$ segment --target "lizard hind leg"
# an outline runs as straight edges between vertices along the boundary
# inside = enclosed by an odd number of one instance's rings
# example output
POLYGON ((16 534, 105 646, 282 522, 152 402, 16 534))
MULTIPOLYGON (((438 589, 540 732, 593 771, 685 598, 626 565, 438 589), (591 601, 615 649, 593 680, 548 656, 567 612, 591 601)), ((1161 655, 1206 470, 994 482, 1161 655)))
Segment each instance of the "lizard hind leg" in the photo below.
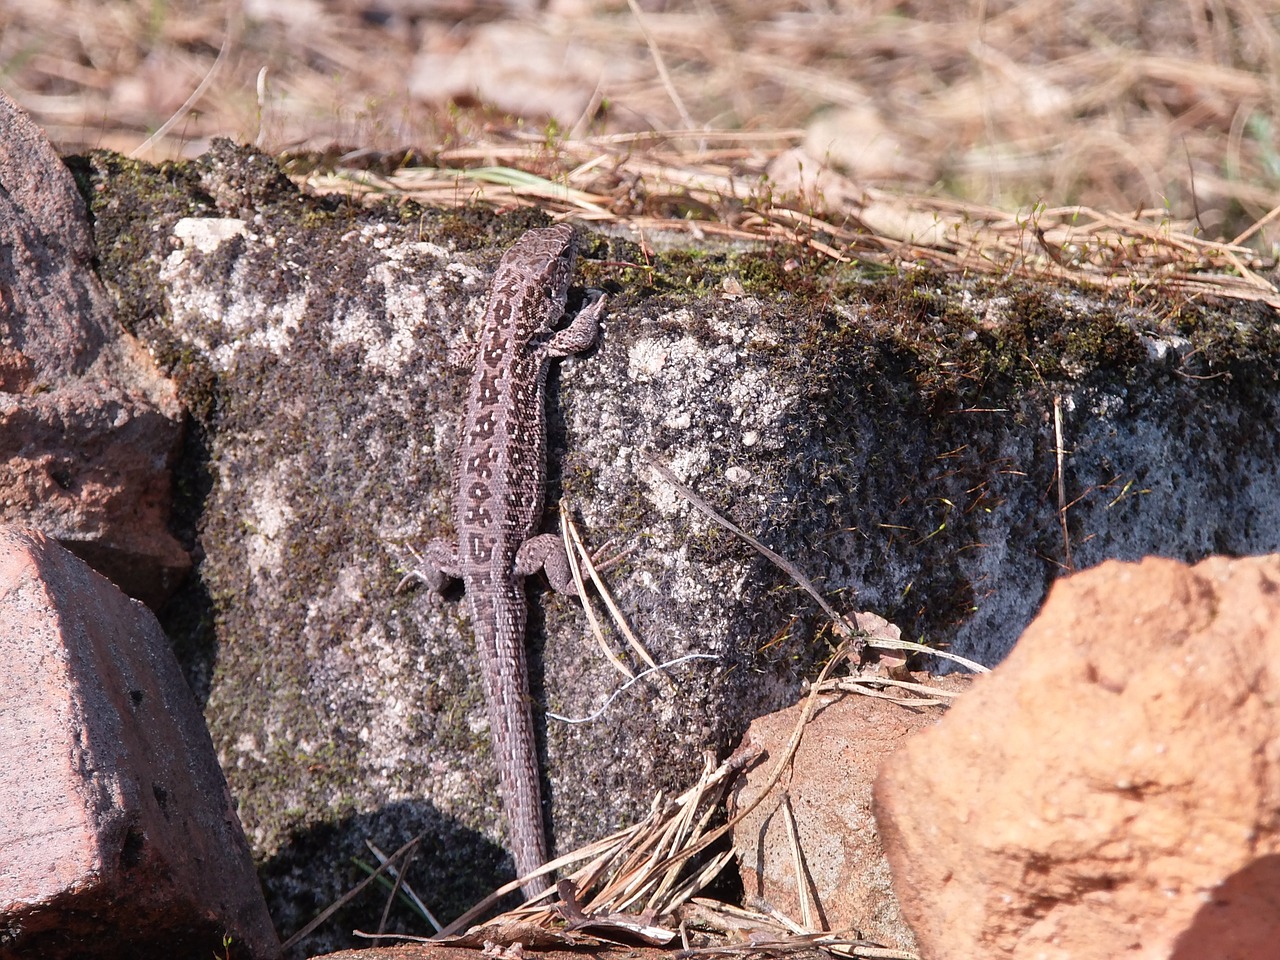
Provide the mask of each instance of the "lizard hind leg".
MULTIPOLYGON (((557 592, 569 596, 577 596, 578 592, 562 539, 559 535, 548 533, 535 536, 524 542, 517 552, 515 563, 515 573, 524 578, 544 570, 551 587, 557 592)), ((609 552, 611 540, 590 555, 597 571, 602 573, 613 568, 632 552, 631 548, 605 556, 609 552)))
POLYGON ((407 547, 417 563, 415 567, 407 571, 393 592, 398 593, 413 581, 421 582, 434 592, 440 594, 451 580, 461 579, 461 573, 456 546, 447 540, 437 539, 429 542, 420 553, 411 546, 407 547))
POLYGON ((575 597, 578 593, 565 551, 563 541, 559 535, 547 533, 532 537, 524 542, 517 551, 515 562, 515 573, 524 578, 544 570, 553 589, 559 593, 575 597))

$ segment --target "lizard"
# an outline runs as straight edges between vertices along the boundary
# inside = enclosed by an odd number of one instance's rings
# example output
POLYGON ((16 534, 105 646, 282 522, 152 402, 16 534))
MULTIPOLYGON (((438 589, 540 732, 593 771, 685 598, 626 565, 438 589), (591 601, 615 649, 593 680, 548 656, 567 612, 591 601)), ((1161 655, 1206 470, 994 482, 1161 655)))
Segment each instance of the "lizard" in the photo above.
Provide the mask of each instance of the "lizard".
MULTIPOLYGON (((439 594, 451 578, 462 580, 476 644, 508 833, 508 843, 518 876, 525 876, 547 861, 540 777, 527 671, 525 634, 528 610, 522 579, 542 569, 557 592, 577 594, 562 541, 556 534, 536 534, 543 508, 546 454, 545 386, 551 361, 588 350, 598 339, 604 295, 582 309, 566 327, 555 329, 563 316, 577 250, 577 237, 572 226, 563 224, 526 231, 502 257, 489 289, 488 300, 466 398, 455 465, 453 511, 457 540, 432 540, 424 550, 420 565, 400 582, 417 579, 439 594)), ((544 892, 550 884, 543 876, 526 883, 522 889, 528 898, 544 892)))

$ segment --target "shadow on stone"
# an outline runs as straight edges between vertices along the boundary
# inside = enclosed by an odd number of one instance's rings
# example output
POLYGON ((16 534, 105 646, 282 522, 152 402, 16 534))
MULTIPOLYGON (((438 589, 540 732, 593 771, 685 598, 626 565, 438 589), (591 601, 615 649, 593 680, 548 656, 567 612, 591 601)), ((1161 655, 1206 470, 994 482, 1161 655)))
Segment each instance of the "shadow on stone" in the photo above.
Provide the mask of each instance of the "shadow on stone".
POLYGON ((1195 915, 1190 925, 1176 944, 1169 960, 1195 960, 1208 956, 1228 957, 1238 960, 1250 960, 1275 957, 1280 937, 1280 855, 1262 856, 1229 877, 1208 895, 1208 900, 1195 915))
MULTIPOLYGON (((283 942, 362 881, 379 865, 376 857, 363 842, 367 839, 388 857, 416 835, 421 837, 404 879, 440 923, 447 923, 514 876, 508 855, 496 844, 444 816, 429 801, 398 801, 372 813, 356 814, 295 833, 288 845, 259 868, 259 874, 275 925, 283 942), (325 864, 322 875, 317 876, 316 864, 325 864)), ((386 907, 390 888, 375 880, 290 951, 287 956, 303 957, 376 943, 353 932, 377 933, 386 907)), ((433 932, 428 922, 400 896, 387 915, 384 931, 429 937, 433 932)))

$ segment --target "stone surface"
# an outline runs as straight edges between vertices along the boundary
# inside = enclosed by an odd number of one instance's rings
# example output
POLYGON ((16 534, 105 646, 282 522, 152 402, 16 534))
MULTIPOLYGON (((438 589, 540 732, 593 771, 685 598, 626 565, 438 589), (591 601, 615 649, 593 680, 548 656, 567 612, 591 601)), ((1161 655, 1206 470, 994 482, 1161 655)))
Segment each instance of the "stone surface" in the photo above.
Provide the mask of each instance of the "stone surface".
POLYGON ((930 960, 1009 957, 1042 960, 1109 960, 1114 957, 1254 960, 1275 957, 1280 937, 1280 822, 1280 555, 1238 559, 1212 558, 1193 566, 1155 557, 1136 564, 1108 563, 1054 585, 1047 603, 1006 661, 972 688, 940 724, 914 738, 885 769, 876 786, 877 812, 903 910, 930 960))
POLYGON ((0 659, 6 675, 0 690, 0 934, 0 959, 222 957, 224 933, 233 939, 232 956, 245 960, 278 956, 279 950, 240 824, 199 712, 155 617, 67 551, 37 532, 0 524, 0 659))
POLYGON ((116 323, 111 301, 93 269, 94 246, 85 207, 70 173, 37 126, 0 90, 0 249, 0 394, 0 521, 28 523, 55 537, 135 597, 158 607, 190 569, 190 557, 168 531, 171 473, 182 439, 182 411, 173 385, 159 375, 144 349, 116 323))
MULTIPOLYGON (((911 733, 936 723, 944 707, 905 707, 883 700, 850 693, 821 705, 806 727, 792 764, 773 793, 735 828, 733 837, 748 903, 758 898, 798 923, 805 914, 798 891, 794 856, 781 802, 789 804, 803 861, 805 897, 812 912, 810 928, 834 931, 858 930, 864 938, 903 950, 914 951, 914 937, 901 916, 871 810, 872 784, 879 770, 911 733)), ((735 800, 739 808, 753 801, 765 786, 779 755, 784 752, 804 707, 800 704, 755 720, 743 741, 765 752, 748 772, 735 800)), ((957 692, 968 687, 968 677, 952 676, 927 681, 957 692)))
MULTIPOLYGON (((478 951, 473 947, 459 947, 436 944, 415 944, 411 943, 387 947, 373 947, 327 954, 314 960, 475 960, 478 951)), ((598 946, 588 950, 540 949, 535 953, 539 960, 581 960, 585 956, 590 956, 596 960, 663 960, 671 955, 668 950, 639 946, 622 947, 598 946)), ((511 956, 519 956, 521 951, 517 947, 508 949, 511 956)), ((495 948, 495 952, 500 952, 502 948, 495 948)))
MULTIPOLYGON (((590 641, 581 608, 530 583, 530 643, 551 833, 563 853, 646 813, 655 791, 682 791, 708 751, 725 754, 754 717, 791 703, 826 649, 813 608, 782 574, 706 520, 644 463, 651 452, 739 524, 800 565, 832 599, 886 615, 904 630, 990 664, 1011 647, 1065 563, 1055 496, 1054 397, 1063 409, 1069 529, 1077 565, 1160 550, 1176 556, 1280 550, 1279 327, 1262 307, 1106 297, 1011 280, 977 282, 911 270, 885 277, 815 265, 789 247, 658 252, 585 230, 580 283, 610 292, 599 349, 559 364, 549 387, 550 504, 567 495, 588 539, 636 547, 609 578, 620 606, 658 662, 696 651, 718 656, 673 667, 674 690, 640 683, 622 692, 593 723, 541 722, 545 710, 582 718, 599 710, 620 679, 590 641)), ((505 876, 501 820, 471 631, 458 601, 396 588, 413 547, 446 534, 463 371, 449 366, 450 351, 475 337, 487 281, 502 249, 541 216, 427 209, 410 203, 363 206, 298 193, 269 158, 222 141, 196 162, 153 168, 100 153, 73 163, 91 201, 103 275, 119 298, 120 317, 180 384, 199 428, 180 470, 200 529, 200 571, 174 600, 174 639, 199 694, 282 933, 292 933, 351 886, 350 861, 424 836, 407 881, 443 916, 468 907, 505 876)), ((311 951, 350 945, 349 930, 377 926, 384 903, 371 890, 304 946, 311 951)), ((421 921, 393 907, 390 927, 422 934, 421 921)))

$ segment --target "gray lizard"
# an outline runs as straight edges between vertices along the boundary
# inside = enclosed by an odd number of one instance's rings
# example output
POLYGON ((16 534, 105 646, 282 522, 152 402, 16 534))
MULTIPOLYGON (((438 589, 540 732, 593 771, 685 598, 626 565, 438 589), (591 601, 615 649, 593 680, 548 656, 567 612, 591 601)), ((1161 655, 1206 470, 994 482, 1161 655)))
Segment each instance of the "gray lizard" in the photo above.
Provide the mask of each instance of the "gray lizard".
MULTIPOLYGON (((543 511, 546 449, 544 395, 550 361, 586 350, 597 341, 604 296, 582 309, 566 328, 553 329, 563 315, 577 248, 573 227, 564 224, 527 231, 502 257, 492 283, 468 392, 457 456, 454 507, 457 541, 432 540, 424 552, 421 565, 404 579, 419 579, 439 593, 450 578, 463 580, 485 691, 491 735, 516 871, 521 877, 541 866, 547 859, 539 772, 525 653, 527 610, 522 578, 544 569, 554 590, 576 595, 561 539, 553 534, 535 535, 543 511)), ((527 897, 542 892, 549 884, 544 876, 523 885, 527 897)))

